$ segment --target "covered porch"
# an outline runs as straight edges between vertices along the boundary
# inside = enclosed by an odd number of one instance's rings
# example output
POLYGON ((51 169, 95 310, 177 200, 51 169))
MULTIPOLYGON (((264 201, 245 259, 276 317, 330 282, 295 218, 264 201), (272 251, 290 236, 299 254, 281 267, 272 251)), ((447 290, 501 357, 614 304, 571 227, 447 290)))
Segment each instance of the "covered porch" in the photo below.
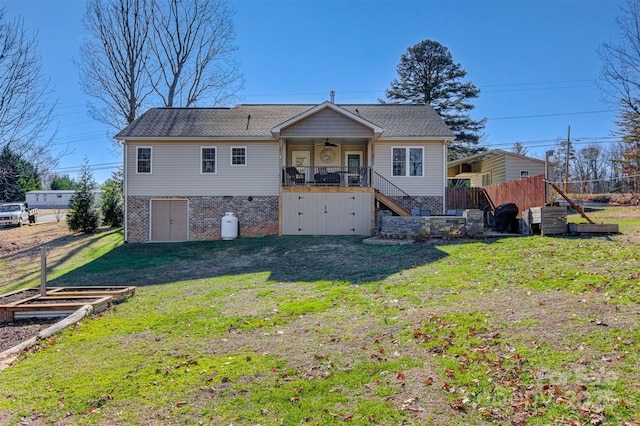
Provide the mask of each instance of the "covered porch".
POLYGON ((370 187, 372 180, 372 152, 370 140, 363 138, 348 139, 342 138, 309 139, 299 138, 286 138, 283 142, 283 166, 281 172, 282 180, 282 186, 348 186, 370 187))

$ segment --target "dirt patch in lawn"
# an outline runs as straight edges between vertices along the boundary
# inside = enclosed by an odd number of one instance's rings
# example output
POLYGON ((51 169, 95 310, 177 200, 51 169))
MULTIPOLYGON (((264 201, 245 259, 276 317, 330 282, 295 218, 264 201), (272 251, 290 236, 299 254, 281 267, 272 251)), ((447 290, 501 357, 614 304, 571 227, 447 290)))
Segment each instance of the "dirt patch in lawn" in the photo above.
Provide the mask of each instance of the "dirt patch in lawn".
POLYGON ((48 261, 55 261, 60 259, 82 243, 83 237, 72 234, 68 229, 65 221, 40 223, 34 225, 19 227, 0 227, 0 266, 3 272, 0 276, 0 292, 3 292, 3 288, 21 281, 39 277, 40 265, 40 248, 45 245, 53 250, 48 261))

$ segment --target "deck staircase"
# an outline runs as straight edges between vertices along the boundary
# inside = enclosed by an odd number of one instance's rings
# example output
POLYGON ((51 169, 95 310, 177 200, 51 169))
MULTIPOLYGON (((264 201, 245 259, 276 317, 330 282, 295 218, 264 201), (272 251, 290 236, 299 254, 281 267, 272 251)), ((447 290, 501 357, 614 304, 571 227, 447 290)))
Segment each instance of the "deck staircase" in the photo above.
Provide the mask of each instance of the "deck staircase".
POLYGON ((387 207, 399 216, 411 216, 411 211, 420 207, 418 200, 411 196, 382 176, 374 172, 373 184, 375 191, 375 199, 387 207))

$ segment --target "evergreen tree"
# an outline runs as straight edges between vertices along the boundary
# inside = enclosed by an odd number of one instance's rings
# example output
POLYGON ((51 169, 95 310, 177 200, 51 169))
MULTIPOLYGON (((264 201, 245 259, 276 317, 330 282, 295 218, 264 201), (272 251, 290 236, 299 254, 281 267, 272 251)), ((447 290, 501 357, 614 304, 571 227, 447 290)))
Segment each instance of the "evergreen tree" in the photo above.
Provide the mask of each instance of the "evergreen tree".
POLYGON ((68 176, 70 175, 64 175, 62 176, 55 176, 52 180, 50 186, 51 190, 73 190, 78 189, 78 183, 73 179, 68 176))
POLYGON ((402 56, 397 69, 398 77, 391 82, 391 87, 384 92, 388 100, 392 102, 409 103, 422 103, 431 105, 440 115, 456 135, 456 139, 450 146, 450 159, 460 158, 485 151, 487 149, 478 145, 487 119, 473 120, 468 113, 475 108, 468 100, 478 97, 480 91, 473 83, 461 81, 467 73, 460 64, 454 62, 451 54, 447 48, 436 41, 425 40, 407 49, 402 56))
POLYGON ((67 224, 69 229, 75 232, 79 232, 87 234, 95 233, 99 224, 99 213, 96 207, 96 200, 93 192, 96 186, 91 170, 86 162, 82 169, 78 189, 71 201, 71 211, 67 217, 67 224))
POLYGON ((103 224, 112 227, 122 226, 124 215, 123 182, 123 172, 120 170, 112 173, 112 177, 105 182, 102 186, 101 208, 103 219, 103 224))
POLYGON ((526 156, 528 153, 528 148, 526 148, 522 142, 515 142, 512 146, 512 147, 511 151, 515 154, 523 156, 526 156))
POLYGON ((0 153, 0 201, 8 201, 8 202, 25 200, 27 191, 42 189, 40 174, 35 166, 22 158, 19 154, 11 150, 7 144, 0 153))
POLYGON ((563 182, 567 182, 571 181, 571 164, 575 159, 575 146, 565 139, 566 140, 559 140, 557 143, 552 160, 553 166, 553 174, 550 179, 557 183, 562 184, 563 190, 565 190, 563 182))

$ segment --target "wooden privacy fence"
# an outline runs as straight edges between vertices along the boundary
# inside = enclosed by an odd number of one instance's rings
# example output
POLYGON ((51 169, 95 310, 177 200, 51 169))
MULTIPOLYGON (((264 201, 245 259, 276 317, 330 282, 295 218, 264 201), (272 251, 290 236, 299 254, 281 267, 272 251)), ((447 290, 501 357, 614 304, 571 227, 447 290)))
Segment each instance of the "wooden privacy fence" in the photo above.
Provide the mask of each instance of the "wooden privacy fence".
POLYGON ((475 187, 471 188, 446 188, 446 210, 481 209, 487 208, 487 203, 483 188, 475 187))
POLYGON ((538 175, 533 177, 487 186, 484 189, 496 207, 502 204, 511 203, 515 204, 519 208, 518 217, 522 217, 522 212, 533 207, 540 207, 545 205, 545 188, 544 175, 538 175))
POLYGON ((518 217, 521 217, 523 211, 528 210, 533 207, 545 206, 545 191, 544 174, 532 177, 488 186, 481 188, 446 188, 446 206, 447 210, 473 209, 481 209, 483 210, 489 206, 485 196, 489 198, 492 204, 496 207, 502 204, 511 203, 516 204, 519 210, 518 217))

